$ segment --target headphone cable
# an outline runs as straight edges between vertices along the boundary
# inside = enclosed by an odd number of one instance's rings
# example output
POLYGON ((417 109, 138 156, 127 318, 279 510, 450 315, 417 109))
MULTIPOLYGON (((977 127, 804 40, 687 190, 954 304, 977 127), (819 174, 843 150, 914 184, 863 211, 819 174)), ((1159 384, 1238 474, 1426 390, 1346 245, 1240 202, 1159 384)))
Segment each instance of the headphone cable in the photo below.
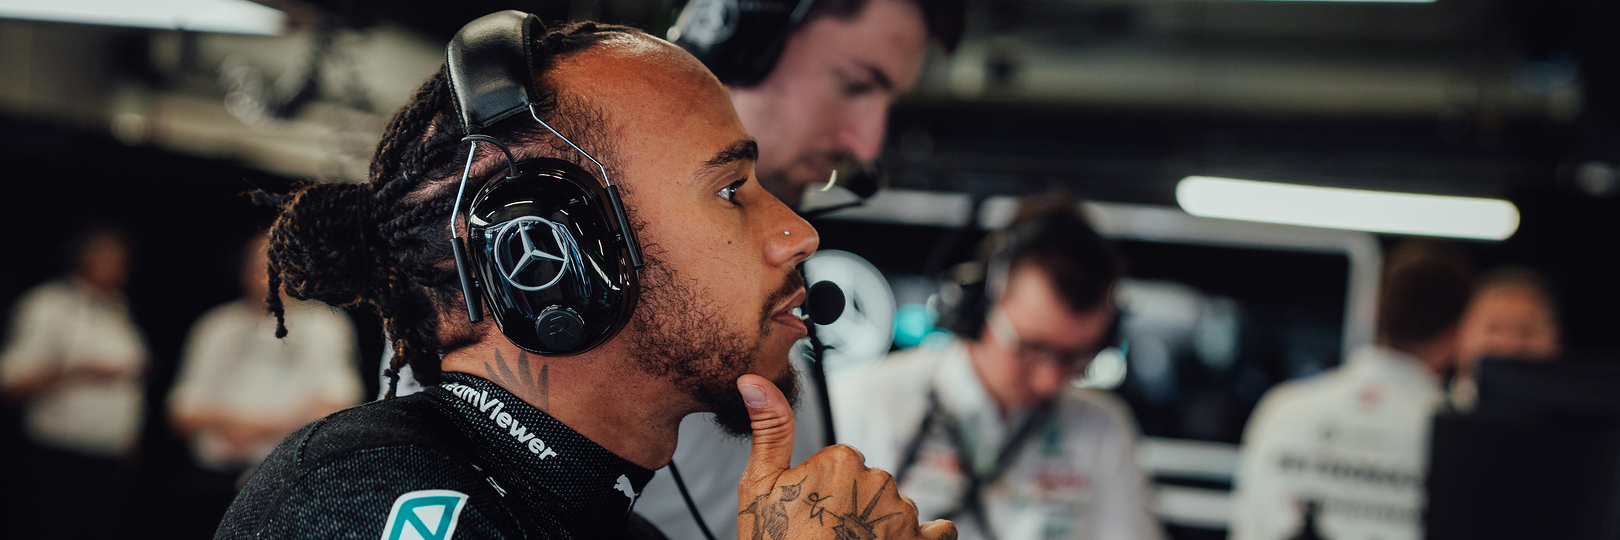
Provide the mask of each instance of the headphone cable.
POLYGON ((717 540, 710 530, 691 496, 675 463, 671 461, 668 467, 683 499, 701 532, 707 540, 717 540))

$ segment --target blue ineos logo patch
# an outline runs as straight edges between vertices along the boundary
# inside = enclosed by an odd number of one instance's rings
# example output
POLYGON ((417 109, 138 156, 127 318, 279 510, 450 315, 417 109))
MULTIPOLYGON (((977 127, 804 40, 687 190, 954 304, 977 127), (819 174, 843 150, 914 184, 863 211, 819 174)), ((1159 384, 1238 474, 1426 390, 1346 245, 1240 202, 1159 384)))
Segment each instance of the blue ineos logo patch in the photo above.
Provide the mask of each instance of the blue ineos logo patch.
POLYGON ((452 540, 460 514, 464 508, 468 495, 454 490, 423 490, 406 493, 397 498, 385 523, 381 540, 452 540))
POLYGON ((577 248, 572 236, 563 225, 535 216, 525 216, 509 221, 503 225, 495 240, 497 267, 506 281, 513 287, 526 291, 541 291, 556 285, 573 262, 575 252, 577 248))

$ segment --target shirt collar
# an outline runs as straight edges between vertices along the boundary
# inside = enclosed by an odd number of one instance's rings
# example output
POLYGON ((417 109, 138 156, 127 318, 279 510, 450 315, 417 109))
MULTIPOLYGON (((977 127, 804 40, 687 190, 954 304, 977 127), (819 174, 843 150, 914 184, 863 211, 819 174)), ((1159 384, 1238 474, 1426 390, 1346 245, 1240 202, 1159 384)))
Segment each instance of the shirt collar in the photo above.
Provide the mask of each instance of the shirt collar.
POLYGON ((517 498, 525 504, 545 508, 563 520, 587 524, 622 523, 655 473, 621 458, 492 382, 469 374, 445 372, 443 383, 427 391, 451 406, 467 424, 480 458, 495 470, 489 471, 504 496, 517 498))
POLYGON ((997 407, 974 368, 965 343, 960 340, 955 340, 940 354, 933 378, 934 391, 938 394, 942 406, 955 416, 962 417, 974 415, 983 412, 995 417, 997 407))
POLYGON ((976 469, 982 469, 993 463, 997 451, 1031 412, 1029 408, 1013 411, 1004 419, 997 405, 974 367, 965 341, 956 338, 940 355, 933 378, 933 388, 944 411, 961 423, 967 449, 976 469))
POLYGON ((1440 379, 1426 367, 1421 359, 1398 350, 1380 346, 1369 346, 1357 350, 1346 363, 1346 368, 1352 372, 1363 376, 1426 388, 1439 389, 1440 379))

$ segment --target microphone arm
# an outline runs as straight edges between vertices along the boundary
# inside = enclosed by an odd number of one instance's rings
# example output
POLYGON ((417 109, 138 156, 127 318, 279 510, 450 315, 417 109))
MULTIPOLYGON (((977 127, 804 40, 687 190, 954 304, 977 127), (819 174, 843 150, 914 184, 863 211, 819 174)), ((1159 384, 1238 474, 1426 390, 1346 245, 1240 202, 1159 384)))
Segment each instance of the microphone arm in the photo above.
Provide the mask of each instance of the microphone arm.
POLYGON ((809 288, 803 310, 810 347, 806 358, 812 380, 815 385, 823 423, 824 446, 837 444, 829 390, 823 358, 827 347, 818 337, 816 328, 820 325, 831 324, 842 314, 845 298, 842 290, 830 281, 821 281, 814 284, 809 288))

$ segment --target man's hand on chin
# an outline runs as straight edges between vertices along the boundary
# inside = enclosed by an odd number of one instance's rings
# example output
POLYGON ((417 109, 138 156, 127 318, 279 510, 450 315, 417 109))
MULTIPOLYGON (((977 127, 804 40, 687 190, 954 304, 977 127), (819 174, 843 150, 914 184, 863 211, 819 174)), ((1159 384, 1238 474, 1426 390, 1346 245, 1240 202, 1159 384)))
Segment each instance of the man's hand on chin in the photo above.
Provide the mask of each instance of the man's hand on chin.
POLYGON ((841 540, 906 539, 954 540, 957 535, 954 524, 942 519, 919 525, 916 506, 899 494, 891 473, 866 467, 863 456, 852 447, 842 445, 828 446, 796 467, 790 467, 794 440, 794 423, 791 408, 779 389, 762 376, 745 375, 736 382, 751 416, 752 450, 739 487, 738 540, 837 539, 841 540))

